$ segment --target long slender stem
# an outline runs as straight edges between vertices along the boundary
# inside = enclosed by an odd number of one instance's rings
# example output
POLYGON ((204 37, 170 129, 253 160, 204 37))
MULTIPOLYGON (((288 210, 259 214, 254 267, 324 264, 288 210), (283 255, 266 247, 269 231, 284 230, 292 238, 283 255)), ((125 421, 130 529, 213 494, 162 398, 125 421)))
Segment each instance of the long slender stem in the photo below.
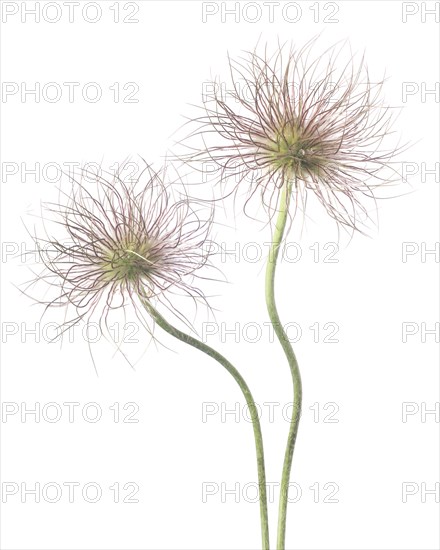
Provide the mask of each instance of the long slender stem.
POLYGON ((263 550, 269 550, 269 532, 265 467, 263 441, 258 412, 251 392, 244 379, 235 367, 224 357, 214 349, 202 342, 179 330, 167 322, 161 314, 147 302, 142 300, 144 306, 158 325, 165 331, 174 337, 190 345, 206 354, 221 364, 232 376, 238 384, 246 400, 251 416, 253 427, 257 458, 257 463, 259 486, 260 512, 262 543, 263 550))
POLYGON ((289 363, 293 385, 293 408, 284 460, 280 492, 277 543, 277 550, 285 550, 286 522, 289 484, 293 455, 301 413, 302 393, 301 377, 296 356, 280 321, 275 299, 275 273, 279 252, 285 229, 288 215, 288 206, 291 186, 286 182, 280 196, 279 207, 266 269, 266 303, 271 322, 289 363))

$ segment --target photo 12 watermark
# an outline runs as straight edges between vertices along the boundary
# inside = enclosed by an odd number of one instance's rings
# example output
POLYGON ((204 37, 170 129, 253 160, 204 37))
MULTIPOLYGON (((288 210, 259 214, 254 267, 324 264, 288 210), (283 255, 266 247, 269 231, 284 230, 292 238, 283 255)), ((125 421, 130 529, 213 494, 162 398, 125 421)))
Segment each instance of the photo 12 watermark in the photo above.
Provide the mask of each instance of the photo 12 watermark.
POLYGON ((403 242, 401 249, 401 258, 403 263, 440 263, 440 242, 433 242, 429 243, 423 242, 403 242))
POLYGON ((81 1, 27 1, 0 1, 1 19, 3 24, 19 22, 23 24, 42 23, 56 24, 60 22, 69 23, 83 22, 91 24, 102 22, 108 22, 128 24, 135 24, 140 22, 140 15, 142 2, 130 2, 105 0, 97 2, 81 1))
POLYGON ((43 103, 56 104, 61 102, 69 104, 79 102, 95 104, 101 101, 110 101, 114 103, 135 104, 139 103, 138 95, 140 88, 136 82, 114 82, 105 86, 98 82, 58 82, 52 81, 43 83, 37 82, 23 82, 3 81, 1 84, 1 100, 3 104, 15 102, 22 103, 43 103))
POLYGON ((410 342, 415 343, 440 343, 440 322, 431 322, 433 323, 421 322, 407 321, 401 323, 402 342, 406 343, 410 342))
POLYGON ((4 344, 19 342, 23 344, 27 342, 53 344, 69 343, 72 344, 81 341, 91 344, 95 344, 106 339, 107 334, 113 342, 123 344, 138 344, 140 341, 136 336, 143 327, 138 322, 120 322, 116 321, 104 326, 100 322, 90 321, 66 325, 61 323, 53 322, 29 322, 3 321, 1 324, 1 342, 4 344))
POLYGON ((440 162, 435 162, 431 163, 423 162, 419 163, 415 162, 411 162, 402 162, 402 181, 406 182, 410 179, 417 177, 421 183, 440 183, 440 162))
POLYGON ((84 183, 96 183, 97 178, 101 178, 111 174, 115 174, 125 182, 133 182, 137 181, 146 165, 140 165, 138 162, 131 160, 123 162, 109 162, 106 164, 94 161, 83 162, 75 160, 67 160, 65 161, 50 161, 46 162, 32 161, 3 161, 1 164, 1 173, 2 183, 47 183, 52 184, 61 182, 64 175, 71 183, 79 179, 84 183))
POLYGON ((424 1, 420 2, 413 1, 411 2, 402 2, 401 7, 402 22, 405 23, 411 22, 432 23, 440 23, 440 1, 434 1, 428 2, 424 1))
POLYGON ((427 423, 440 423, 440 402, 431 403, 429 404, 425 402, 403 402, 402 405, 401 414, 402 422, 405 423, 411 422, 412 423, 416 422, 427 423))
POLYGON ((406 481, 402 483, 402 503, 415 502, 419 502, 424 504, 429 503, 434 503, 436 504, 440 502, 440 483, 438 482, 429 483, 425 482, 406 481))
MULTIPOLYGON (((206 244, 206 248, 208 253, 220 258, 221 263, 233 262, 237 263, 244 262, 252 264, 269 259, 273 258, 273 250, 270 242, 265 242, 261 243, 256 241, 248 242, 218 242, 212 241, 206 244)), ((287 263, 294 264, 304 260, 310 263, 339 264, 339 245, 335 242, 315 242, 311 245, 307 247, 297 242, 287 241, 281 245, 278 251, 278 261, 281 263, 287 263)))
MULTIPOLYGON (((232 422, 237 423, 245 422, 252 423, 253 421, 249 405, 240 403, 216 402, 202 402, 202 413, 201 417, 203 423, 215 422, 226 423, 232 422)), ((284 403, 276 402, 264 402, 262 403, 255 403, 256 410, 259 418, 264 420, 271 424, 280 421, 290 423, 292 419, 295 406, 293 402, 284 403)), ((314 423, 338 424, 340 421, 339 415, 340 407, 336 402, 327 402, 323 403, 315 402, 311 406, 301 409, 300 414, 302 418, 306 414, 311 417, 314 423)))
POLYGON ((274 1, 250 2, 212 1, 201 3, 201 18, 203 23, 217 22, 226 23, 248 23, 252 24, 261 23, 299 23, 299 22, 332 24, 339 23, 340 4, 336 2, 298 2, 284 1, 280 2, 274 1))
POLYGON ((2 504, 9 504, 15 503, 30 504, 47 503, 51 504, 62 503, 82 503, 95 504, 99 503, 136 504, 140 502, 138 496, 140 489, 139 484, 131 481, 123 483, 117 482, 104 485, 95 481, 84 482, 76 481, 65 481, 31 482, 5 481, 1 483, 2 504))
MULTIPOLYGON (((211 339, 219 340, 223 343, 231 342, 240 343, 238 342, 255 343, 262 341, 272 343, 276 341, 275 331, 272 323, 268 321, 261 323, 253 321, 243 323, 237 322, 233 323, 229 322, 204 322, 202 325, 202 341, 206 343, 211 339)), ((296 343, 303 339, 306 339, 316 344, 336 344, 340 342, 339 336, 340 326, 337 322, 331 321, 324 322, 315 322, 309 326, 303 327, 299 322, 288 322, 283 324, 283 328, 287 338, 292 343, 296 343)))
MULTIPOLYGON (((256 482, 249 482, 245 483, 237 482, 216 482, 211 481, 202 483, 202 501, 204 504, 216 502, 224 504, 234 503, 238 504, 243 502, 248 503, 255 504, 259 502, 260 494, 260 485, 256 482)), ((340 485, 332 480, 325 482, 315 482, 311 485, 307 487, 302 487, 299 483, 291 482, 288 485, 288 502, 292 504, 300 502, 301 500, 318 504, 338 504, 340 501, 339 497, 340 485)), ((269 504, 278 501, 280 489, 280 482, 266 482, 267 500, 269 504)))
POLYGON ((139 404, 135 402, 120 403, 116 402, 106 405, 96 402, 90 402, 84 403, 77 401, 70 401, 58 402, 54 401, 42 403, 40 402, 23 402, 3 401, 1 405, 1 422, 10 424, 25 423, 47 423, 51 424, 66 423, 82 423, 95 424, 105 421, 116 423, 128 424, 139 423, 138 415, 140 408, 139 404))

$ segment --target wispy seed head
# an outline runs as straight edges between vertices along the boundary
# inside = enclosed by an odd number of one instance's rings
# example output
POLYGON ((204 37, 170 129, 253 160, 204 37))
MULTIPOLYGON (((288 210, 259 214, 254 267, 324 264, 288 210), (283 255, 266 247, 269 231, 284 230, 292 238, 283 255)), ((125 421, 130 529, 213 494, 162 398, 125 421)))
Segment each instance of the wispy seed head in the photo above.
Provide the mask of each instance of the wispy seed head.
POLYGON ((229 58, 230 76, 226 95, 220 78, 211 83, 212 92, 203 105, 204 115, 189 120, 188 124, 196 126, 182 142, 192 151, 179 157, 184 161, 203 170, 205 165, 212 171, 213 162, 228 194, 243 190, 247 192, 246 207, 253 196, 260 194, 262 202, 272 214, 276 209, 282 187, 288 184, 292 191, 290 203, 292 218, 299 209, 304 213, 308 195, 314 197, 340 226, 353 230, 359 230, 370 218, 368 205, 363 200, 372 199, 374 208, 377 188, 398 178, 391 165, 393 158, 400 149, 394 142, 391 146, 385 142, 390 135, 395 112, 382 98, 383 80, 372 81, 363 57, 356 59, 347 43, 338 44, 316 55, 313 50, 318 39, 314 39, 301 48, 280 46, 271 53, 266 45, 261 52, 251 51, 236 60, 229 58), (202 143, 193 141, 201 138, 202 143))
POLYGON ((107 334, 110 313, 116 310, 126 312, 127 308, 132 308, 138 320, 148 328, 142 303, 160 304, 186 323, 186 317, 178 309, 175 302, 176 295, 186 295, 197 301, 207 302, 202 292, 194 283, 201 268, 210 262, 210 249, 208 237, 212 222, 212 211, 183 195, 176 198, 170 183, 164 183, 165 171, 155 172, 148 164, 134 183, 123 181, 117 173, 107 176, 95 175, 93 183, 83 173, 68 184, 68 189, 60 188, 58 202, 42 204, 42 221, 45 234, 35 232, 34 239, 43 267, 27 285, 24 291, 27 295, 32 286, 32 297, 47 308, 61 307, 74 313, 65 322, 66 329, 82 321, 97 320, 102 331, 107 334), (49 292, 50 298, 40 298, 40 290, 43 297, 49 292))

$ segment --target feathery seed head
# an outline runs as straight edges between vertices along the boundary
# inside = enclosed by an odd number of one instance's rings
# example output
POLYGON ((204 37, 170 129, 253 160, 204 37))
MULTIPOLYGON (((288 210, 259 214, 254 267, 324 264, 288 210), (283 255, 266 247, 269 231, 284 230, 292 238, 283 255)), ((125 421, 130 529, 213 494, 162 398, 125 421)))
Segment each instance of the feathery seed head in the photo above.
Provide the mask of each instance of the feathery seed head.
POLYGON ((208 237, 212 222, 213 210, 202 213, 202 205, 184 195, 175 200, 170 184, 164 184, 165 170, 156 173, 148 164, 136 182, 127 183, 114 174, 110 178, 94 175, 94 183, 89 183, 82 177, 75 179, 67 192, 60 189, 59 202, 43 204, 43 219, 46 236, 35 235, 34 240, 44 268, 27 285, 25 291, 42 283, 53 296, 44 300, 38 299, 46 308, 63 307, 76 313, 64 323, 66 329, 82 321, 88 322, 97 318, 101 331, 109 335, 108 323, 111 312, 132 307, 137 318, 148 329, 143 303, 161 304, 184 322, 189 323, 176 307, 173 295, 187 295, 197 302, 207 303, 203 293, 194 285, 199 269, 209 263, 211 253, 208 237), (63 239, 57 237, 54 230, 63 228, 63 239), (48 228, 51 223, 57 224, 50 233, 48 228))
POLYGON ((204 115, 188 121, 196 127, 183 142, 192 151, 179 157, 193 166, 200 166, 200 162, 217 167, 221 182, 226 186, 234 179, 236 183, 226 194, 247 188, 248 194, 245 207, 255 194, 261 194, 262 202, 272 214, 275 210, 282 188, 287 183, 291 189, 290 205, 292 218, 298 210, 304 211, 308 195, 315 197, 339 226, 359 230, 371 216, 364 200, 372 199, 375 206, 377 188, 398 179, 391 165, 394 156, 400 150, 394 143, 390 148, 387 143, 395 113, 382 99, 383 80, 373 83, 363 58, 356 62, 347 43, 332 46, 320 55, 312 54, 316 38, 298 50, 281 45, 273 54, 266 47, 261 54, 254 50, 237 60, 229 59, 231 82, 226 96, 218 80, 211 83, 212 92, 204 103, 204 115), (191 141, 202 137, 202 146, 191 141))

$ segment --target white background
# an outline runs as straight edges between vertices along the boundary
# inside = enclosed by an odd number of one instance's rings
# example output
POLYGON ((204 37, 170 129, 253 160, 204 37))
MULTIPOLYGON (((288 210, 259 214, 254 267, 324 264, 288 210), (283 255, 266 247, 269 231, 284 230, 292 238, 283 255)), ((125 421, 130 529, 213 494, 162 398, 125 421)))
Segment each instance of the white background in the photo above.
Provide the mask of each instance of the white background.
MULTIPOLYGON (((386 101, 404 109, 395 128, 399 136, 414 144, 400 160, 415 163, 418 171, 401 190, 404 196, 379 203, 380 230, 340 243, 335 263, 316 261, 309 247, 338 240, 326 219, 314 218, 301 234, 295 225, 288 241, 301 244, 301 260, 280 263, 277 281, 280 314, 285 323, 299 323, 303 335, 295 345, 303 378, 304 408, 293 464, 292 480, 302 487, 302 497, 289 507, 287 539, 288 549, 438 549, 438 416, 420 413, 438 406, 437 342, 431 333, 422 342, 422 322, 430 330, 438 319, 438 256, 421 254, 422 247, 433 249, 438 237, 438 176, 421 174, 422 163, 433 169, 438 150, 438 95, 421 95, 421 89, 434 89, 438 59, 438 29, 433 15, 422 15, 436 3, 356 2, 319 3, 319 16, 303 1, 297 23, 285 21, 280 1, 272 23, 265 8, 259 21, 252 23, 255 8, 238 5, 238 15, 221 18, 222 6, 203 23, 201 1, 119 2, 121 20, 138 5, 137 23, 114 22, 116 2, 98 2, 103 15, 95 24, 85 21, 78 6, 72 24, 65 5, 59 22, 21 20, 23 8, 2 22, 2 80, 32 87, 37 82, 80 82, 71 104, 66 91, 58 102, 2 96, 2 168, 6 163, 101 162, 107 167, 137 153, 158 167, 173 142, 171 135, 193 111, 188 104, 200 104, 202 84, 214 75, 226 75, 226 57, 254 47, 258 39, 276 46, 277 40, 301 44, 322 31, 321 48, 348 37, 354 52, 366 52, 368 66, 377 74, 387 73, 386 101), (137 103, 114 102, 111 84, 138 83, 137 103), (101 102, 88 103, 80 96, 83 84, 96 81, 104 92, 101 102), (338 324, 337 343, 323 343, 326 322, 338 324), (337 503, 323 502, 329 482, 338 484, 337 503), (402 323, 413 323, 418 332, 402 342, 402 323), (414 243, 415 253, 402 262, 402 243, 414 243), (413 82, 417 91, 403 102, 402 85, 413 82), (416 493, 402 502, 402 484, 412 483, 416 493), (402 422, 403 403, 413 403, 415 413, 402 422), (317 344, 309 327, 317 322, 322 329, 317 344), (322 421, 335 407, 336 403, 335 424, 322 421), (437 481, 437 495, 422 495, 422 488, 433 489, 437 481), (309 487, 320 485, 319 503, 309 487), (337 6, 332 22, 322 22, 337 6), (320 410, 319 422, 309 407, 320 410), (402 22, 402 12, 415 12, 402 22)), ((86 342, 79 332, 73 343, 53 344, 24 331, 39 322, 42 312, 13 287, 29 278, 27 265, 8 253, 11 243, 31 244, 20 219, 39 211, 40 201, 53 196, 55 184, 19 173, 2 179, 2 260, 2 402, 18 404, 20 410, 54 402, 63 408, 63 418, 54 423, 28 415, 23 423, 19 413, 2 417, 2 490, 6 483, 80 483, 72 504, 65 491, 57 504, 13 494, 2 504, 1 549, 74 549, 256 549, 260 547, 259 510, 251 488, 246 498, 246 484, 257 482, 252 427, 243 415, 213 415, 202 421, 203 402, 230 409, 244 400, 231 377, 218 365, 195 350, 158 334, 168 348, 148 346, 148 338, 140 333, 138 344, 127 344, 131 357, 140 358, 134 370, 103 340, 93 346, 99 377, 95 374, 86 342), (116 503, 108 486, 131 482, 139 485, 138 503, 116 503), (138 423, 115 422, 110 405, 136 403, 138 423), (90 482, 99 484, 104 494, 94 505, 81 498, 81 487, 90 482), (87 422, 80 413, 89 402, 98 402, 104 416, 96 423, 87 422), (231 489, 238 483, 237 503, 231 495, 222 503, 221 483, 231 489), (219 492, 202 501, 202 486, 207 483, 217 484, 219 492), (80 403, 70 424, 65 402, 80 403), (14 325, 20 328, 15 336, 8 333, 14 325)), ((262 408, 268 482, 279 482, 288 425, 280 411, 292 400, 289 373, 278 344, 270 342, 264 301, 264 259, 254 263, 241 254, 220 264, 230 284, 209 285, 218 321, 229 329, 240 323, 239 336, 217 334, 206 339, 239 367, 262 408), (261 337, 253 343, 254 331, 244 331, 247 322, 261 326, 261 337), (279 403, 271 423, 265 402, 279 403)), ((237 214, 235 222, 229 202, 223 226, 216 227, 217 240, 231 248, 269 241, 270 229, 237 214)), ((275 488, 270 510, 272 545, 275 540, 278 492, 275 488)), ((60 319, 49 313, 43 322, 60 319)))

